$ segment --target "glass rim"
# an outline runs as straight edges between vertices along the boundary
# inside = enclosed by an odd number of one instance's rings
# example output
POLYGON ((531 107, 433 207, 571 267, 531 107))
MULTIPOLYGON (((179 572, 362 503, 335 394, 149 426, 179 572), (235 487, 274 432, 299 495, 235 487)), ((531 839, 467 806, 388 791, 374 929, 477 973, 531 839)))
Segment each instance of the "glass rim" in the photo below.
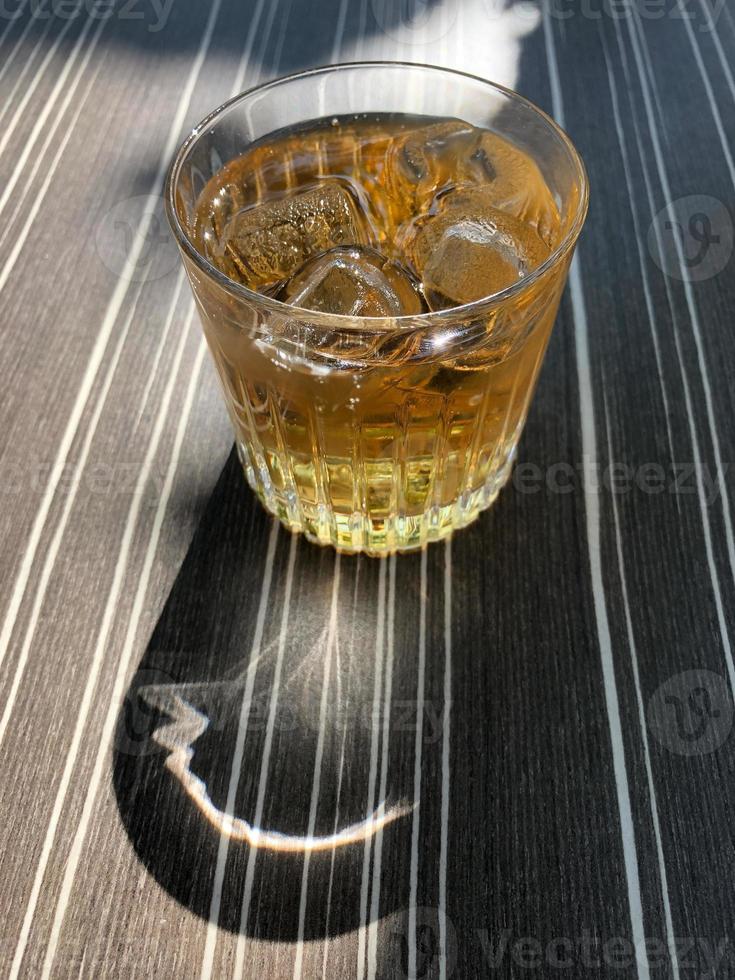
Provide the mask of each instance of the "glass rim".
POLYGON ((575 245, 583 226, 589 203, 589 182, 584 162, 569 136, 554 119, 528 99, 503 85, 470 73, 431 64, 385 60, 373 60, 325 65, 298 71, 256 85, 228 99, 213 110, 190 131, 172 160, 165 179, 164 202, 168 221, 179 247, 209 277, 226 290, 271 313, 307 321, 311 324, 336 330, 369 328, 376 333, 411 326, 415 328, 436 326, 468 320, 489 313, 526 290, 557 266, 575 245), (422 70, 471 80, 502 94, 514 102, 523 104, 541 119, 562 142, 576 171, 580 189, 579 200, 569 228, 551 254, 525 277, 476 301, 436 311, 392 317, 364 317, 315 311, 289 304, 254 290, 229 278, 196 248, 182 225, 175 203, 176 188, 181 169, 190 150, 201 135, 236 104, 254 95, 303 78, 328 74, 348 69, 373 69, 378 68, 422 70))

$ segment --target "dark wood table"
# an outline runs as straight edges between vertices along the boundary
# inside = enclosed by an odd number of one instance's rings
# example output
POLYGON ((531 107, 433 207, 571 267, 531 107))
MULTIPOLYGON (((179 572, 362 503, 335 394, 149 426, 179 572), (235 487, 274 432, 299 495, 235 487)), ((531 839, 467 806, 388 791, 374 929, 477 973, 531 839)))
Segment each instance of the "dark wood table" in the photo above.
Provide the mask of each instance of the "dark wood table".
POLYGON ((0 511, 1 967, 3 977, 226 978, 718 977, 735 977, 733 646, 735 636, 733 260, 735 25, 727 0, 556 3, 543 9, 496 0, 390 3, 385 0, 127 0, 111 6, 6 4, 0 16, 0 511), (548 110, 566 127, 588 163, 592 205, 511 483, 477 525, 425 553, 386 561, 336 557, 276 528, 247 491, 231 453, 230 431, 160 206, 163 171, 185 132, 215 105, 258 80, 311 64, 371 57, 445 63, 508 83, 548 110), (134 269, 122 262, 151 208, 155 216, 134 269), (267 849, 252 847, 255 832, 276 833, 267 849), (381 829, 366 835, 364 821, 377 811, 381 829))

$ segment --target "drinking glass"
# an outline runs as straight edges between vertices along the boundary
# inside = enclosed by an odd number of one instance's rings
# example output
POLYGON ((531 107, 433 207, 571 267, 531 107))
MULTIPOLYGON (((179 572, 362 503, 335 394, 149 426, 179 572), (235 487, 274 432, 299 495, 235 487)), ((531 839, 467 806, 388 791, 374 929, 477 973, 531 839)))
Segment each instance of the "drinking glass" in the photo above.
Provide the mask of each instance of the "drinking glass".
POLYGON ((207 341, 221 381, 246 479, 267 509, 292 530, 342 551, 381 555, 418 548, 472 522, 492 503, 509 477, 577 239, 586 215, 588 192, 584 166, 569 139, 547 115, 520 96, 491 82, 443 68, 401 63, 363 63, 320 68, 272 81, 227 102, 198 125, 183 144, 170 168, 165 193, 168 216, 183 258, 207 341), (312 120, 365 113, 455 118, 491 130, 520 147, 537 163, 558 205, 562 229, 549 258, 523 278, 485 299, 452 309, 400 318, 361 318, 300 310, 228 279, 194 245, 197 199, 212 175, 267 135, 312 120))

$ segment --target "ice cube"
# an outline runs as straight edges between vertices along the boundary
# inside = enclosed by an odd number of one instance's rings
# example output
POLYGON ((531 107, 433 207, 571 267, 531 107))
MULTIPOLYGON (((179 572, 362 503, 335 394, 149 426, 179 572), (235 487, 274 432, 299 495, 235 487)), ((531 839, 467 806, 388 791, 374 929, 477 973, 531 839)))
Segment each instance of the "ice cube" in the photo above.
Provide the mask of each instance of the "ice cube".
POLYGON ((508 141, 491 132, 458 120, 450 120, 419 128, 394 138, 389 145, 386 155, 383 178, 399 222, 433 209, 441 196, 454 190, 483 186, 491 189, 495 208, 506 211, 534 226, 543 240, 551 247, 559 236, 559 215, 555 201, 538 167, 529 155, 508 141))
POLYGON ((326 180, 309 189, 276 198, 246 209, 233 216, 223 231, 216 262, 227 275, 253 289, 263 289, 289 278, 312 256, 337 246, 365 245, 371 242, 372 236, 369 224, 356 199, 344 185, 334 180, 326 180))
POLYGON ((418 314, 427 311, 417 283, 408 271, 370 247, 336 247, 311 259, 286 283, 278 294, 278 298, 295 306, 320 312, 365 317, 389 317, 418 314))
POLYGON ((392 199, 406 211, 405 217, 415 215, 428 208, 437 193, 455 182, 457 161, 471 153, 477 142, 478 131, 468 124, 457 120, 449 120, 410 131, 394 138, 389 145, 386 155, 383 180, 392 199))
POLYGON ((453 191, 442 199, 437 213, 422 216, 412 223, 404 237, 405 254, 423 281, 424 292, 432 308, 442 308, 476 301, 505 288, 524 276, 548 257, 550 250, 534 229, 516 217, 493 206, 494 197, 488 188, 477 187, 453 191))
POLYGON ((456 180, 459 185, 487 185, 494 206, 513 215, 534 227, 547 245, 553 246, 558 237, 560 220, 556 203, 538 167, 531 157, 506 140, 489 131, 476 130, 476 142, 456 163, 456 180))

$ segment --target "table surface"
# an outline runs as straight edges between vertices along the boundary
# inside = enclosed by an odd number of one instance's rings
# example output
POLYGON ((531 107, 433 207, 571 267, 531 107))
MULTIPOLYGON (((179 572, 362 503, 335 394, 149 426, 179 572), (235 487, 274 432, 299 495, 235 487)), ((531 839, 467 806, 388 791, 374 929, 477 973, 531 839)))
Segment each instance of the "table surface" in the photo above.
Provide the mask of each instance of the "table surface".
POLYGON ((735 299, 732 251, 735 20, 725 1, 554 4, 538 9, 494 0, 388 3, 383 0, 144 0, 40 9, 24 0, 0 18, 0 434, 0 728, 2 893, 0 971, 12 977, 457 977, 519 976, 734 977, 733 719, 735 600, 732 480, 735 403, 732 327, 735 299), (444 63, 510 84, 552 113, 569 131, 589 166, 593 202, 522 444, 515 477, 492 510, 450 544, 397 560, 341 559, 275 528, 246 491, 232 455, 229 428, 160 205, 163 170, 186 131, 215 105, 258 80, 312 64, 371 57, 444 63), (122 260, 152 207, 155 215, 131 276, 121 276, 122 260), (269 847, 250 847, 258 830, 269 847))

